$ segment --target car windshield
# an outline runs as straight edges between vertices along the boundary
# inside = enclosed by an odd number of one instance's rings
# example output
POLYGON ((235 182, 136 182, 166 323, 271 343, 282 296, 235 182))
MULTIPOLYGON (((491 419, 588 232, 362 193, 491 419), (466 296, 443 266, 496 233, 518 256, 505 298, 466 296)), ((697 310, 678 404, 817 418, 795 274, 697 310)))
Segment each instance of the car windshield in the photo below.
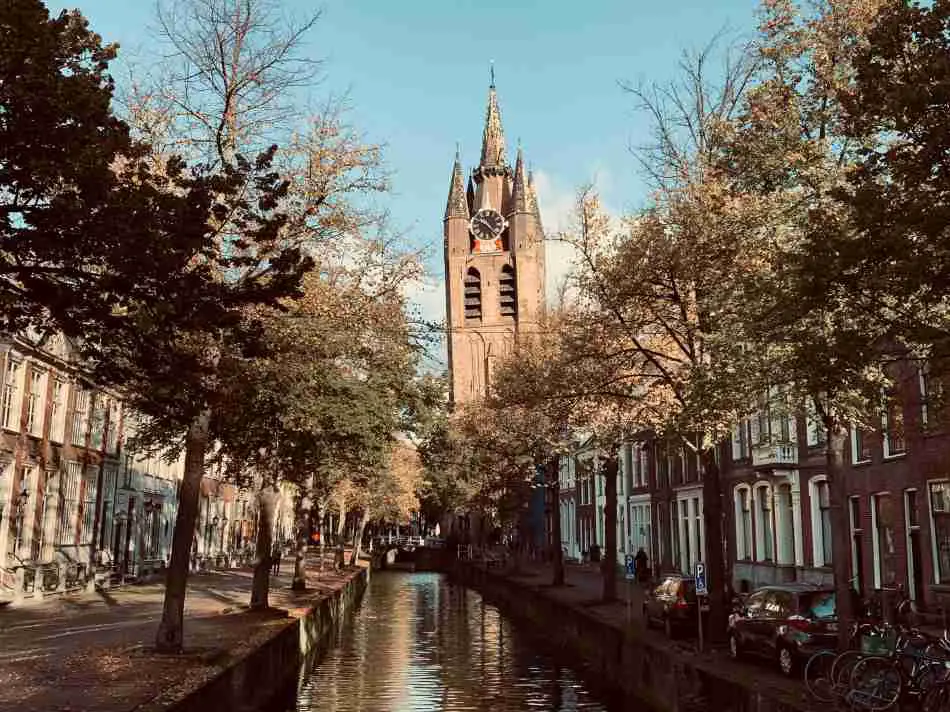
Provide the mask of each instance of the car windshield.
POLYGON ((834 591, 817 591, 816 592, 803 594, 800 595, 800 611, 807 616, 814 618, 827 618, 836 616, 835 597, 834 591))

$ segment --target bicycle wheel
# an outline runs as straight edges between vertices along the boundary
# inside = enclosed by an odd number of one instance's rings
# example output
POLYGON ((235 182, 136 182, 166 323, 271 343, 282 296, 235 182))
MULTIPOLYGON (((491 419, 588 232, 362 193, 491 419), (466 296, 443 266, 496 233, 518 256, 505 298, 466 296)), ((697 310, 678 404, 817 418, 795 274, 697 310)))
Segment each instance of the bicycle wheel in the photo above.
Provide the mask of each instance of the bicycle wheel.
POLYGON ((804 677, 806 688, 815 699, 822 702, 834 702, 836 698, 833 681, 831 674, 837 655, 835 651, 819 651, 811 656, 806 664, 804 671, 804 677))
POLYGON ((860 651, 852 650, 848 650, 838 655, 833 663, 830 675, 833 691, 839 698, 843 698, 850 691, 850 682, 852 673, 856 664, 865 657, 860 651))
POLYGON ((865 710, 869 712, 882 712, 896 706, 901 694, 903 682, 901 671, 892 659, 874 656, 862 659, 856 663, 851 675, 849 690, 846 699, 854 709, 865 710))
POLYGON ((939 682, 931 686, 924 695, 922 700, 921 707, 921 712, 946 712, 950 711, 950 685, 946 682, 939 682))

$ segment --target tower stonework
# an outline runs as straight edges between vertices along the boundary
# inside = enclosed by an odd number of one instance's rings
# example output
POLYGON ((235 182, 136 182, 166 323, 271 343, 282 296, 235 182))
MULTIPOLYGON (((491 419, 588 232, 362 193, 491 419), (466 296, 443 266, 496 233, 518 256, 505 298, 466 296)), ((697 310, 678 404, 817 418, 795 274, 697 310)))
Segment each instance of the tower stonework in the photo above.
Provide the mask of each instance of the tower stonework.
POLYGON ((505 141, 496 91, 493 82, 490 87, 479 164, 470 172, 467 188, 460 157, 456 154, 444 219, 444 243, 446 298, 451 399, 457 405, 485 396, 496 364, 512 351, 514 343, 537 329, 544 307, 545 266, 543 233, 533 182, 526 176, 523 155, 519 146, 514 168, 507 162, 505 141))

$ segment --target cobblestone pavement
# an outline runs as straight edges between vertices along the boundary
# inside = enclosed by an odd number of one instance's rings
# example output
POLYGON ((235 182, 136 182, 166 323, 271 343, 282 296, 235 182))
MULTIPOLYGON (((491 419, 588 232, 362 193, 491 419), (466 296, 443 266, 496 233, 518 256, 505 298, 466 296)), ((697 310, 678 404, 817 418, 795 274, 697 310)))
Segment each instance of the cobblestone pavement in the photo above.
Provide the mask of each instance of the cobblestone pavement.
MULTIPOLYGON (((37 712, 79 711, 124 712, 150 700, 185 674, 210 673, 254 634, 287 624, 287 614, 247 611, 253 575, 250 568, 190 575, 185 610, 185 652, 179 656, 158 656, 151 651, 162 609, 164 585, 158 583, 126 586, 113 590, 53 597, 39 604, 0 610, 0 711, 37 712)), ((336 588, 345 577, 332 572, 308 574, 309 592, 300 594, 289 591, 293 559, 284 560, 280 576, 272 577, 270 600, 271 607, 294 610, 305 607, 318 593, 336 588)))

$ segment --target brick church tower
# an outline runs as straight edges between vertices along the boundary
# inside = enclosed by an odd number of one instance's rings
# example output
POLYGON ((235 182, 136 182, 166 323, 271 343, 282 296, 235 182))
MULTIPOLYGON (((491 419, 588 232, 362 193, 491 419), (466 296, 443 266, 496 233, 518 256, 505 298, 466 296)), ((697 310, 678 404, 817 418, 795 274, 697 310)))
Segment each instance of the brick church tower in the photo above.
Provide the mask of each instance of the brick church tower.
POLYGON ((464 403, 484 396, 496 362, 511 352, 515 340, 536 328, 544 307, 545 272, 543 232, 532 178, 526 176, 522 152, 519 146, 514 168, 507 163, 505 141, 495 87, 493 80, 489 92, 479 165, 471 171, 466 187, 460 157, 456 154, 444 220, 444 242, 449 361, 452 403, 464 403))

